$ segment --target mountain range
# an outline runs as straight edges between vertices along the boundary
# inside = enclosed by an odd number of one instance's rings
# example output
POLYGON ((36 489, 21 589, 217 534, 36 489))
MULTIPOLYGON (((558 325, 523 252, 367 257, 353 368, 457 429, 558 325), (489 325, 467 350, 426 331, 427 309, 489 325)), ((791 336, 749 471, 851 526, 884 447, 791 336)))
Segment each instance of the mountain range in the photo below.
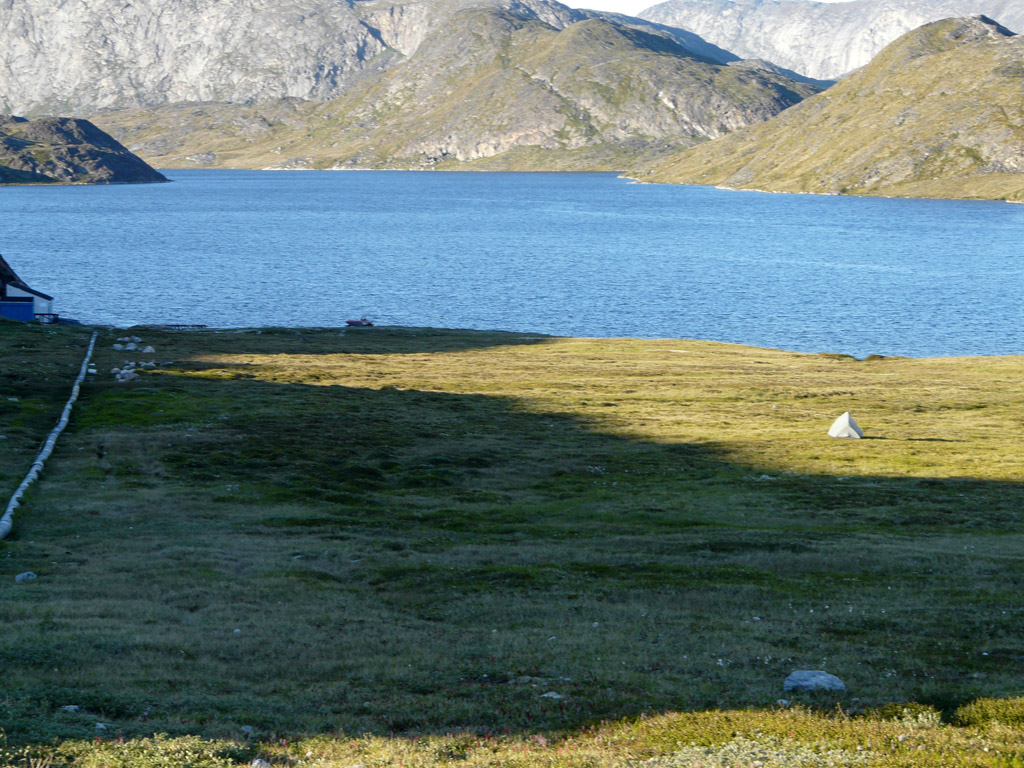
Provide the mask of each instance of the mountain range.
POLYGON ((685 151, 640 175, 646 181, 723 185, 732 188, 788 192, 1024 200, 1024 39, 984 16, 936 21, 904 35, 877 55, 871 63, 824 92, 801 103, 770 120, 685 151))
POLYGON ((56 0, 0 0, 0 50, 3 56, 0 96, 8 109, 82 112, 152 163, 162 166, 318 168, 433 168, 475 163, 477 167, 617 169, 766 119, 820 89, 762 62, 743 62, 687 32, 628 17, 572 10, 552 0, 281 0, 181 0, 172 4, 159 0, 93 0, 88 7, 56 0))
MULTIPOLYGON (((796 0, 670 0, 643 12, 647 19, 572 9, 550 0, 89 0, 0 0, 0 110, 84 113, 134 151, 161 167, 490 169, 499 170, 639 170, 644 179, 791 191, 1016 199, 1022 171, 1021 40, 989 18, 936 21, 901 37, 827 91, 790 69, 827 77, 852 67, 898 28, 935 13, 977 6, 981 0, 863 0, 834 4, 796 0), (710 41, 673 23, 704 29, 710 41), (738 52, 775 60, 739 59, 738 52)), ((84 127, 55 130, 73 147, 62 153, 26 144, 26 132, 44 129, 11 119, 4 147, 20 149, 6 173, 60 176, 82 153, 84 127)), ((1024 24, 1024 4, 1016 0, 982 0, 999 15, 1024 24)))

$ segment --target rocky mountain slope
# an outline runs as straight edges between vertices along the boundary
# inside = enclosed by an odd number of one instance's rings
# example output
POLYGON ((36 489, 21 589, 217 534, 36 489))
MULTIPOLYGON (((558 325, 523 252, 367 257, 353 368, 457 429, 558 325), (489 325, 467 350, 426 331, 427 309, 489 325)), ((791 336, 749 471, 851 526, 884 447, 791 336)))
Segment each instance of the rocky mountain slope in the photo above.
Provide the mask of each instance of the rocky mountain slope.
POLYGON ((1024 36, 1017 36, 983 16, 934 22, 907 34, 883 50, 870 64, 829 89, 766 122, 689 150, 641 176, 650 181, 724 185, 728 187, 777 191, 932 197, 1024 200, 1024 36))
MULTIPOLYGON (((184 102, 256 103, 285 98, 325 101, 340 95, 366 75, 377 73, 415 55, 423 42, 438 35, 452 34, 450 18, 463 9, 488 5, 559 28, 600 14, 572 9, 551 0, 235 0, 133 0, 93 0, 77 3, 60 0, 0 0, 0 111, 21 114, 68 114, 107 108, 145 107, 184 102)), ((676 31, 677 41, 698 55, 716 59, 716 53, 728 56, 691 33, 676 31)), ((632 23, 655 30, 653 23, 632 19, 632 23)))
POLYGON ((64 118, 36 118, 31 120, 10 116, 0 116, 0 183, 8 184, 23 183, 142 183, 168 180, 87 120, 64 118))
POLYGON ((1019 0, 857 0, 835 3, 815 2, 811 0, 668 0, 643 11, 640 16, 649 20, 686 29, 745 58, 761 58, 813 78, 836 79, 866 64, 886 45, 905 33, 929 22, 954 17, 984 14, 1016 32, 1024 32, 1024 3, 1019 0))
POLYGON ((767 119, 818 90, 756 63, 734 62, 727 65, 712 57, 713 47, 698 54, 652 25, 624 23, 624 17, 581 15, 557 3, 542 1, 469 0, 439 4, 433 0, 415 0, 397 4, 373 0, 351 6, 370 19, 388 47, 345 82, 338 95, 325 100, 273 99, 256 103, 183 103, 151 109, 97 113, 94 119, 130 147, 160 167, 190 166, 314 168, 447 167, 468 163, 491 168, 633 168, 636 155, 649 157, 767 119))

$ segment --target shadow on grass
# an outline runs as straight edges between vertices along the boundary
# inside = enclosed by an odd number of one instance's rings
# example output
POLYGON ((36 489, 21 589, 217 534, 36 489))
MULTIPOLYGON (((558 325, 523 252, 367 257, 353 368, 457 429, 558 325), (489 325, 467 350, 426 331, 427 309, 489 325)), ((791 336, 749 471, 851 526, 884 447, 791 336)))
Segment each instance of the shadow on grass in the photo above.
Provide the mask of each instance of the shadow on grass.
MULTIPOLYGON (((735 462, 721 446, 645 442, 603 433, 575 416, 527 412, 512 399, 490 396, 163 376, 132 388, 94 392, 81 403, 74 434, 81 447, 103 440, 108 451, 68 457, 66 494, 80 505, 115 486, 124 494, 156 494, 145 509, 123 512, 119 521, 145 531, 160 522, 160 539, 122 532, 110 545, 111 571, 93 571, 91 589, 42 573, 62 611, 74 617, 109 612, 87 631, 5 584, 1 591, 11 632, 0 642, 0 661, 20 674, 6 692, 5 729, 15 743, 81 735, 80 723, 59 709, 69 702, 114 722, 127 734, 194 732, 226 736, 244 721, 264 733, 506 731, 531 733, 652 712, 772 704, 791 669, 827 666, 850 682, 850 694, 804 699, 825 706, 864 707, 892 699, 954 702, 1024 686, 1017 602, 1021 580, 1016 558, 959 552, 995 534, 1023 532, 1024 485, 959 479, 802 476, 735 462), (147 427, 159 432, 159 441, 118 439, 147 427), (108 606, 109 589, 125 604, 122 613, 108 606), (246 626, 238 638, 227 632, 230 621, 246 626), (998 638, 998 653, 979 653, 998 638)), ((39 499, 40 515, 21 538, 72 550, 110 538, 113 518, 103 512, 60 511, 60 496, 39 499)), ((397 334, 393 344, 407 352, 419 351, 419 339, 397 334)))

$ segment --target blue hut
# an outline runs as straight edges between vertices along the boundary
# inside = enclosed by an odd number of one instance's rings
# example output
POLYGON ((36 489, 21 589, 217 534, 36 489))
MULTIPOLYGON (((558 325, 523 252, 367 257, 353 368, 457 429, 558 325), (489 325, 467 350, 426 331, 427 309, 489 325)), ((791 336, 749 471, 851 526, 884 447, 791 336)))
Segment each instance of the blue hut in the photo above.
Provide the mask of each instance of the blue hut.
POLYGON ((35 320, 46 323, 56 322, 59 318, 53 311, 53 297, 36 290, 24 283, 0 254, 0 317, 27 322, 35 320))

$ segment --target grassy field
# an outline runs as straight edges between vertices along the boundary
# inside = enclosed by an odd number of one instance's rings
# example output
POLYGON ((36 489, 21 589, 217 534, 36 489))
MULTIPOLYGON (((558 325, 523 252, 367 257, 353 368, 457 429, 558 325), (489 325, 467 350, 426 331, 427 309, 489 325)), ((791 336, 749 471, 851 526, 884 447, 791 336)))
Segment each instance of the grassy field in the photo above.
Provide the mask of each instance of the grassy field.
MULTIPOLYGON (((99 375, 85 384, 71 425, 0 549, 0 765, 238 765, 258 757, 277 765, 635 765, 1020 765, 1024 750, 1024 608, 1021 604, 1024 491, 1020 445, 1024 358, 903 359, 808 355, 696 341, 553 338, 510 333, 376 328, 363 330, 135 331, 157 354, 114 352, 107 328, 96 346, 99 375), (782 681, 793 669, 825 669, 847 682, 844 694, 783 694, 782 681), (847 442, 826 437, 833 418, 850 409, 869 439, 847 442), (166 362, 131 384, 116 384, 108 371, 128 359, 166 362), (17 585, 13 576, 29 569, 40 578, 17 585)), ((62 408, 92 329, 0 324, 0 489, 6 502, 62 408)))

